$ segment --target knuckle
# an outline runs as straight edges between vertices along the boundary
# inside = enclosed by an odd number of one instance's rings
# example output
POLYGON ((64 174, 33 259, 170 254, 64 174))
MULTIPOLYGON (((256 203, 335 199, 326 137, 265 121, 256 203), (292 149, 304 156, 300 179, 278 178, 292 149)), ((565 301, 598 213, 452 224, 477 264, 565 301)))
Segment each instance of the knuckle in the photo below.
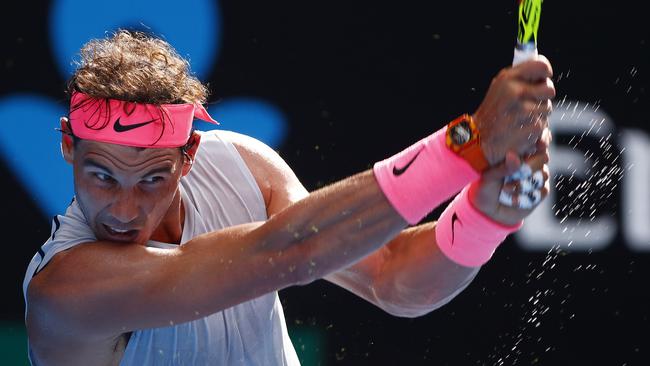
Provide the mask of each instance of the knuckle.
POLYGON ((547 100, 546 104, 545 108, 546 107, 547 114, 551 115, 550 114, 553 112, 554 106, 553 108, 553 103, 549 100, 547 100))
POLYGON ((549 77, 547 77, 546 80, 546 86, 554 92, 555 92, 555 86, 553 80, 549 77))
POLYGON ((546 73, 549 77, 552 77, 553 73, 553 69, 550 60, 546 57, 542 55, 539 55, 538 58, 538 62, 540 62, 543 66, 546 73))
POLYGON ((545 69, 547 77, 550 78, 553 76, 553 70, 551 65, 550 62, 549 63, 548 60, 545 63, 545 69))

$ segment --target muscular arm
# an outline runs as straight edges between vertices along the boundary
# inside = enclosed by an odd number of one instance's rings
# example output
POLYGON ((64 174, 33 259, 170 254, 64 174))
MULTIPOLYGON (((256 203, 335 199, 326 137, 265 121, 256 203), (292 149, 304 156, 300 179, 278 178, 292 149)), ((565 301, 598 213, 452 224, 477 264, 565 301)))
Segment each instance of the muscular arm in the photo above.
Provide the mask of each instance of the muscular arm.
POLYGON ((137 329, 166 326, 199 318, 278 289, 297 284, 304 284, 349 266, 380 247, 407 225, 392 208, 379 189, 371 172, 367 171, 315 192, 287 207, 263 223, 246 224, 202 235, 175 249, 163 250, 136 245, 101 242, 83 244, 57 255, 31 282, 27 292, 29 307, 27 322, 31 342, 37 355, 56 351, 56 344, 74 344, 80 355, 84 345, 110 341, 119 335, 137 329))
MULTIPOLYGON (((479 269, 463 267, 449 260, 438 248, 435 237, 435 223, 427 223, 403 231, 387 244, 353 265, 328 275, 324 278, 367 300, 394 315, 411 317, 425 314, 445 304, 466 287, 477 274, 479 269)), ((272 216, 308 194, 296 176, 277 154, 259 142, 241 135, 231 135, 233 141, 256 178, 266 200, 268 215, 272 216)))
MULTIPOLYGON (((403 231, 385 246, 378 246, 378 250, 353 265, 329 274, 324 278, 347 289, 393 314, 403 316, 415 316, 424 314, 444 304, 468 285, 479 270, 457 265, 441 253, 435 239, 435 223, 430 223, 403 231)), ((547 59, 540 55, 536 60, 503 70, 494 78, 486 96, 476 113, 480 126, 483 151, 491 165, 501 164, 509 153, 534 151, 539 148, 535 146, 548 125, 548 116, 553 108, 550 99, 554 97, 555 91, 551 78, 552 69, 547 59)), ((258 179, 269 192, 266 196, 269 215, 279 212, 307 193, 284 162, 253 143, 243 141, 237 146, 258 179)), ((502 223, 511 224, 520 220, 531 212, 516 212, 485 199, 488 204, 482 206, 483 214, 492 211, 488 216, 495 220, 499 215, 502 223)), ((497 191, 486 195, 490 198, 497 197, 502 180, 497 178, 497 191)))
POLYGON ((409 317, 421 316, 446 304, 469 285, 480 269, 460 266, 448 259, 438 248, 435 237, 436 222, 432 222, 413 227, 405 230, 388 244, 355 265, 329 275, 325 279, 345 288, 396 316, 409 317))

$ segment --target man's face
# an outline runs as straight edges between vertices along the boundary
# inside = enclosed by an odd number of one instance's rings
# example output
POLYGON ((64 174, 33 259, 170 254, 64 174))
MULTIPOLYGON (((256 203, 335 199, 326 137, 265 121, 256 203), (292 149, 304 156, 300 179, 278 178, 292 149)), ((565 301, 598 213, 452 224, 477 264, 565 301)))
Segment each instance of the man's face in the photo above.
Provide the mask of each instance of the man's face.
POLYGON ((163 226, 169 224, 170 216, 179 222, 179 216, 174 214, 173 209, 178 210, 179 205, 171 205, 179 202, 178 189, 179 181, 182 175, 184 158, 178 148, 137 148, 85 140, 80 140, 75 147, 72 161, 74 174, 75 193, 80 206, 98 240, 144 243, 158 230, 164 230, 163 226))

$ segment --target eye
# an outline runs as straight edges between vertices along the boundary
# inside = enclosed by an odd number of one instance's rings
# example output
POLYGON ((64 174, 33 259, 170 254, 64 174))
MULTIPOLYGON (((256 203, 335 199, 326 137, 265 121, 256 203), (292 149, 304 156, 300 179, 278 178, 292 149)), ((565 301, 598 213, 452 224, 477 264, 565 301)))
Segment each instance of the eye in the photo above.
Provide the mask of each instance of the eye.
POLYGON ((165 178, 160 176, 150 176, 152 177, 148 177, 142 180, 143 183, 148 184, 154 184, 163 182, 165 178))
POLYGON ((112 177, 104 173, 98 172, 93 173, 93 174, 95 178, 102 182, 107 182, 105 183, 113 182, 114 180, 112 177))

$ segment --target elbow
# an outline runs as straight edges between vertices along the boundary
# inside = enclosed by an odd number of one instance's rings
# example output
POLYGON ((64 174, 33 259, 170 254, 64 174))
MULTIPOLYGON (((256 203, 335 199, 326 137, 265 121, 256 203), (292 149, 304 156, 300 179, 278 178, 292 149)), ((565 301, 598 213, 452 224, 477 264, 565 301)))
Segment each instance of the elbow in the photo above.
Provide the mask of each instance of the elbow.
POLYGON ((27 319, 29 323, 30 319, 32 324, 37 323, 41 323, 43 319, 52 319, 52 314, 58 312, 54 309, 66 307, 62 305, 57 305, 62 301, 56 297, 57 290, 51 290, 51 289, 36 278, 30 282, 26 293, 27 315, 27 319))
POLYGON ((387 313, 393 316, 403 318, 416 318, 424 316, 441 307, 451 300, 451 298, 446 301, 436 301, 417 303, 409 302, 411 303, 403 303, 399 304, 393 303, 382 303, 379 307, 387 313))
POLYGON ((414 318, 426 315, 442 307, 450 302, 468 287, 478 272, 478 268, 469 273, 465 278, 454 285, 442 285, 427 289, 418 289, 412 288, 396 283, 392 283, 388 289, 384 288, 383 294, 376 293, 376 304, 385 311, 390 314, 395 316, 407 318, 414 318))
POLYGON ((402 291, 398 291, 394 286, 389 290, 385 289, 379 290, 371 286, 372 292, 372 296, 369 300, 374 304, 387 313, 393 316, 403 318, 415 318, 423 316, 438 308, 437 303, 436 296, 422 296, 421 292, 418 296, 411 296, 406 294, 402 291))
POLYGON ((60 337, 83 335, 89 337, 94 334, 93 329, 89 327, 90 322, 83 322, 84 316, 87 312, 81 306, 85 301, 74 301, 75 298, 79 299, 84 297, 74 297, 57 286, 53 286, 33 280, 28 287, 26 297, 27 308, 26 317, 26 325, 30 340, 36 335, 42 335, 46 339, 53 335, 60 337))
POLYGON ((28 335, 31 343, 38 342, 38 339, 45 337, 53 331, 61 328, 56 324, 61 317, 59 309, 64 307, 57 305, 60 301, 44 286, 38 284, 32 281, 27 288, 26 299, 26 326, 28 335))
POLYGON ((403 318, 417 318, 428 314, 435 309, 421 308, 410 306, 411 307, 399 306, 392 305, 390 306, 382 306, 381 308, 387 313, 393 316, 403 318))
POLYGON ((25 322, 30 351, 30 356, 34 364, 69 364, 68 360, 64 360, 68 354, 62 354, 59 347, 67 341, 78 342, 81 338, 85 341, 93 340, 88 333, 83 333, 69 310, 65 312, 65 299, 43 285, 29 284, 26 295, 26 315, 25 322))

